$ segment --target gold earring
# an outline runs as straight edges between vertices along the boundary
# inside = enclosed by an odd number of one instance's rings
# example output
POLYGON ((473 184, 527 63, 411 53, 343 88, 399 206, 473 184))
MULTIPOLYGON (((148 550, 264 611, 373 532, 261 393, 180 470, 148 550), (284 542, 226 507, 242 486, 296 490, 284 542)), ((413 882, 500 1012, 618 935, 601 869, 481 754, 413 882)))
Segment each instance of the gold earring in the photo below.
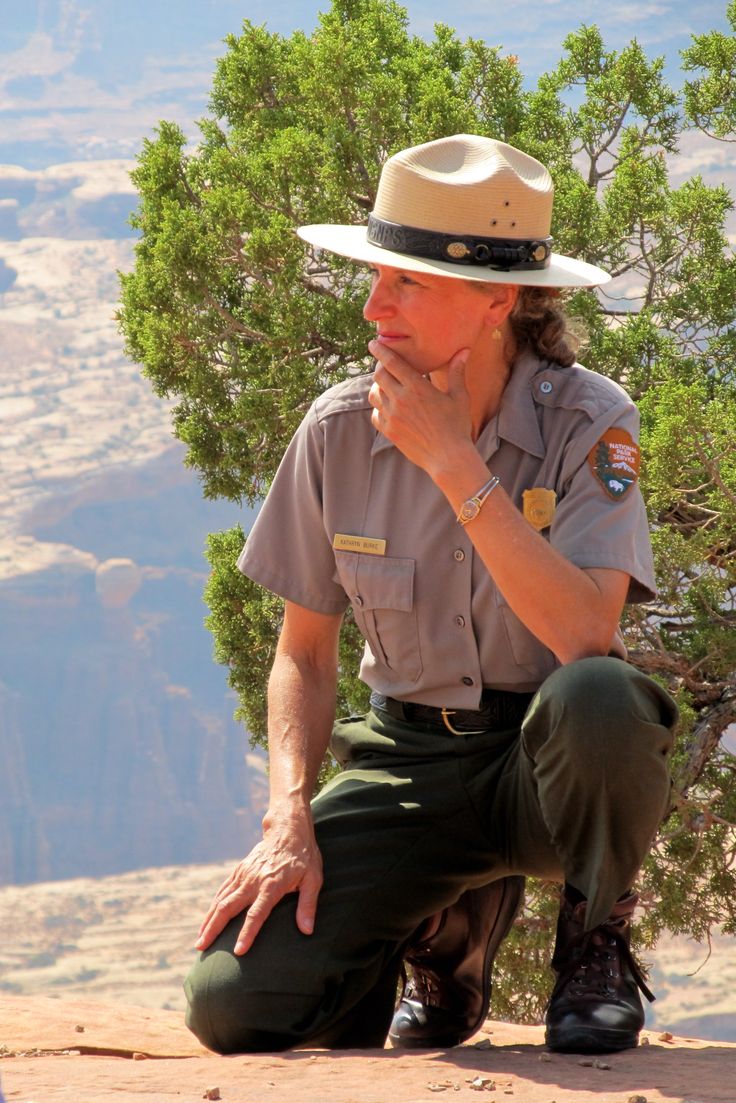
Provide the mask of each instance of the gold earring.
POLYGON ((494 340, 501 340, 502 334, 500 328, 496 327, 491 331, 491 338, 494 340))

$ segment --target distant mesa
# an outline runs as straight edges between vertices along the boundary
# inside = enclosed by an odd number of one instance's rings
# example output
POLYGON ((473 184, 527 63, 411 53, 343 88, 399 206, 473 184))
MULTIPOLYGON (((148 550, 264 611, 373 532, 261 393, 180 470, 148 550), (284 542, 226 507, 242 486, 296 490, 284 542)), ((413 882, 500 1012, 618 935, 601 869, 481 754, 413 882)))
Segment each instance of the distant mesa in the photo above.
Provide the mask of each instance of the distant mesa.
POLYGON ((108 160, 58 164, 34 171, 11 165, 0 165, 0 239, 15 240, 31 237, 60 237, 70 239, 99 239, 122 240, 134 235, 128 221, 136 200, 136 190, 130 178, 130 170, 136 166, 132 160, 112 159, 108 160))
POLYGON ((131 558, 110 558, 101 563, 97 568, 95 574, 95 589, 102 606, 109 609, 118 609, 126 606, 141 586, 142 578, 140 568, 131 558))

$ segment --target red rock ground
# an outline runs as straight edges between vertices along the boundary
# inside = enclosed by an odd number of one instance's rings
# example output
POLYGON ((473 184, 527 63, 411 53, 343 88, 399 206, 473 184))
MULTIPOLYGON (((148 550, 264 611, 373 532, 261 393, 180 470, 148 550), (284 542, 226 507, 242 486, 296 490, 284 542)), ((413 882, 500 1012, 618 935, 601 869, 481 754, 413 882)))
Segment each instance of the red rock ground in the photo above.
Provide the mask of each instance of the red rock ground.
POLYGON ((521 1027, 490 1021, 472 1042, 452 1050, 409 1053, 389 1049, 361 1051, 301 1051, 280 1055, 220 1057, 207 1053, 186 1030, 179 1013, 74 999, 8 996, 0 999, 0 1076, 7 1103, 72 1103, 171 1103, 220 1098, 225 1103, 260 1103, 264 1101, 304 1103, 430 1103, 439 1099, 523 1103, 736 1103, 736 1046, 647 1033, 640 1049, 600 1059, 597 1065, 574 1055, 550 1055, 544 1047, 542 1027, 521 1027))

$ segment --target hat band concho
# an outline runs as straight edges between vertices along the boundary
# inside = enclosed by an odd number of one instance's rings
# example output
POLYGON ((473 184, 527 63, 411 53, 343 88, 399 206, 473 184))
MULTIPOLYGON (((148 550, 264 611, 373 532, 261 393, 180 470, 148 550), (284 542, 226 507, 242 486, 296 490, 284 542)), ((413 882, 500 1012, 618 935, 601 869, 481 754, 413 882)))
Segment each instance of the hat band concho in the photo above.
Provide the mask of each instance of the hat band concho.
POLYGON ((386 221, 370 214, 368 219, 367 240, 375 246, 411 256, 463 265, 478 266, 504 272, 541 270, 549 267, 552 250, 552 238, 525 240, 447 234, 386 221))

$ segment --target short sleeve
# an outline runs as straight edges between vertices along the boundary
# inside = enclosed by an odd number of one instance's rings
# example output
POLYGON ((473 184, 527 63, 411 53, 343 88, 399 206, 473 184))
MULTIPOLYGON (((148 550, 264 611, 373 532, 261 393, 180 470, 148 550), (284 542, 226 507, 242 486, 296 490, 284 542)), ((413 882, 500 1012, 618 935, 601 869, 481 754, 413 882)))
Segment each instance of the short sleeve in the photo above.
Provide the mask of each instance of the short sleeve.
POLYGON ((638 449, 639 417, 635 404, 626 399, 595 419, 568 446, 562 472, 563 493, 559 499, 550 532, 550 542, 569 560, 582 568, 608 568, 626 572, 632 577, 627 600, 632 603, 646 601, 654 598, 656 586, 647 515, 638 482, 638 449))
POLYGON ((324 436, 313 406, 292 438, 238 560, 238 568, 252 580, 284 598, 317 612, 331 614, 344 612, 349 602, 343 588, 335 579, 336 572, 334 554, 323 518, 324 436))

